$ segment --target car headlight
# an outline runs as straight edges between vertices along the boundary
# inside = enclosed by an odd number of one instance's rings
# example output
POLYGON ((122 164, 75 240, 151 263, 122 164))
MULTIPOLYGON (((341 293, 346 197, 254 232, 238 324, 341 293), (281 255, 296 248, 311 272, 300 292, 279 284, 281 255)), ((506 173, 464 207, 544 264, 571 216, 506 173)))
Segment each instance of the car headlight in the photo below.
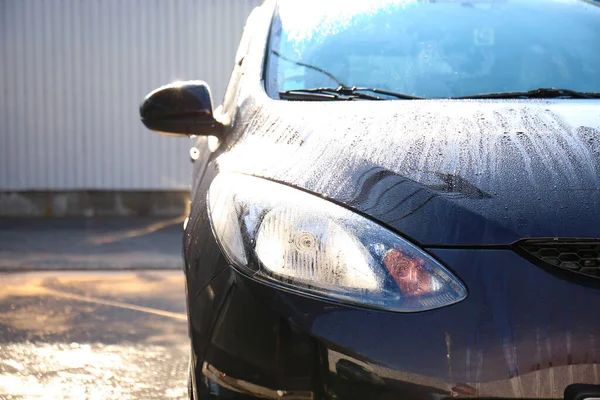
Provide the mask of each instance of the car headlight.
POLYGON ((226 256, 233 265, 253 278, 271 284, 321 298, 373 308, 404 312, 424 311, 455 303, 465 298, 467 292, 465 286, 436 260, 398 235, 367 219, 329 201, 285 185, 254 177, 230 173, 222 173, 212 182, 209 192, 209 212, 214 233, 226 256))

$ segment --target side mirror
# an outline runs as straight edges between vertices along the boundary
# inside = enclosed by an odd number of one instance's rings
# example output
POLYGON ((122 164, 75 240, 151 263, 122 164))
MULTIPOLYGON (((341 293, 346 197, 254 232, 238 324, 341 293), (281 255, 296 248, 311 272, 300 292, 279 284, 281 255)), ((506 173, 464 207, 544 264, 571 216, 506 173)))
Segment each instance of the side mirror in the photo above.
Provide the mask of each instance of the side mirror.
POLYGON ((177 136, 182 135, 205 135, 222 136, 223 125, 214 119, 210 89, 204 81, 185 81, 175 82, 158 88, 147 95, 140 106, 140 114, 143 124, 149 129, 161 134, 177 136))

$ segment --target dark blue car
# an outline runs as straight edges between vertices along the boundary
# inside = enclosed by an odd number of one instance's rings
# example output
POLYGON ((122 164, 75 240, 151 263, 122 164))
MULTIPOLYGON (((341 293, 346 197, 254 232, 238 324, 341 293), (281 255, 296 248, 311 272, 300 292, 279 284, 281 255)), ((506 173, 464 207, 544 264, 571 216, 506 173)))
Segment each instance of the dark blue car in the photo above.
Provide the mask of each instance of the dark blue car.
POLYGON ((266 1, 248 19, 224 100, 214 111, 208 86, 200 81, 180 82, 157 89, 146 97, 140 111, 145 126, 165 134, 200 136, 191 154, 195 163, 191 211, 185 228, 184 251, 191 347, 190 396, 196 399, 385 399, 502 398, 600 398, 600 16, 600 7, 595 2, 582 0, 417 1, 413 0, 349 1, 266 1))

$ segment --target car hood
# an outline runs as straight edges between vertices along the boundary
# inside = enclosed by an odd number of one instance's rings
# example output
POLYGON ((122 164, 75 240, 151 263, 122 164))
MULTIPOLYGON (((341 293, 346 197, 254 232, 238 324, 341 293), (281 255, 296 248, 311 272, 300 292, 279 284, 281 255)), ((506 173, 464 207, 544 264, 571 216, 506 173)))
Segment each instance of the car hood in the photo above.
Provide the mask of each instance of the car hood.
POLYGON ((413 101, 299 102, 271 101, 258 105, 242 104, 243 113, 236 117, 243 128, 218 161, 221 169, 247 173, 296 186, 339 202, 380 222, 425 246, 458 245, 505 245, 528 237, 600 237, 600 162, 600 100, 417 100, 413 101))

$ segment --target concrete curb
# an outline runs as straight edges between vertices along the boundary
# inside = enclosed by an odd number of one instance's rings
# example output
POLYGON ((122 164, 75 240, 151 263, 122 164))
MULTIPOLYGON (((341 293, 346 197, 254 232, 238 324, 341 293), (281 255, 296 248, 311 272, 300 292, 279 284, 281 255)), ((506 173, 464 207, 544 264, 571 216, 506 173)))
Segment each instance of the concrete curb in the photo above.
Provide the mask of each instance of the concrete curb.
POLYGON ((114 191, 89 190, 85 191, 0 191, 0 217, 125 217, 146 216, 171 217, 189 214, 190 198, 189 191, 114 191))

